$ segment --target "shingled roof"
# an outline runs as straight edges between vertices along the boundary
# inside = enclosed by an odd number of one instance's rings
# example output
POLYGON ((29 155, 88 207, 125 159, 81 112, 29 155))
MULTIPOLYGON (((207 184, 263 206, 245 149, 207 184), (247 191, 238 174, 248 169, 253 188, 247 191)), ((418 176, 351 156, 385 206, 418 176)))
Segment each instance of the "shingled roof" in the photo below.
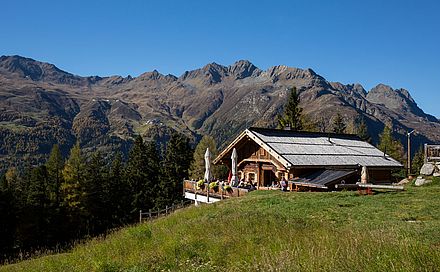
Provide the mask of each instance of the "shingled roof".
POLYGON ((325 167, 358 166, 396 168, 403 167, 400 163, 392 158, 369 143, 363 141, 355 135, 326 133, 304 132, 296 132, 285 130, 258 128, 252 127, 242 132, 215 160, 214 163, 219 162, 223 157, 231 152, 235 145, 243 138, 248 137, 254 141, 265 149, 282 163, 286 168, 297 167, 325 167))

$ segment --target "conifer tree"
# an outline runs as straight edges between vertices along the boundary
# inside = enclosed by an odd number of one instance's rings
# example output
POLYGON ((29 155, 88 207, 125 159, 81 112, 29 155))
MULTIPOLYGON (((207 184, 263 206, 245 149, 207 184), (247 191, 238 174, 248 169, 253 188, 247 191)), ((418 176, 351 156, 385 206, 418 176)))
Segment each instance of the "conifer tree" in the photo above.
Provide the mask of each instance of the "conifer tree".
POLYGON ((84 159, 81 153, 79 142, 77 142, 75 146, 74 145, 70 151, 70 154, 64 166, 63 172, 63 177, 64 181, 62 184, 61 189, 63 192, 63 205, 77 211, 81 209, 81 203, 83 196, 83 192, 84 174, 85 164, 84 159))
MULTIPOLYGON (((205 161, 204 157, 207 147, 210 150, 212 159, 213 161, 217 157, 218 153, 215 140, 212 136, 206 135, 202 137, 202 138, 196 147, 194 151, 193 157, 190 168, 189 174, 191 179, 199 180, 203 178, 205 171, 205 161)), ((213 165, 211 169, 213 177, 218 178, 222 178, 226 175, 227 169, 223 166, 213 165)))
POLYGON ((26 246, 31 248, 49 244, 51 242, 48 236, 53 236, 49 233, 50 229, 50 225, 54 214, 53 211, 53 206, 50 197, 50 188, 48 180, 48 174, 45 165, 34 168, 30 172, 29 182, 26 199, 26 209, 23 210, 20 217, 26 220, 26 224, 22 224, 23 228, 19 231, 20 235, 20 239, 26 246))
POLYGON ((47 173, 48 171, 49 182, 51 186, 51 197, 56 203, 60 203, 60 187, 63 181, 63 173, 64 163, 62 155, 59 148, 58 144, 55 144, 52 148, 48 161, 46 163, 47 173))
POLYGON ((420 146, 420 147, 416 153, 415 153, 411 163, 411 174, 413 174, 418 175, 420 172, 420 170, 424 163, 424 151, 423 146, 420 146))
POLYGON ((118 152, 114 160, 113 160, 110 168, 108 180, 109 180, 104 189, 106 191, 105 206, 108 207, 109 212, 106 217, 111 221, 112 226, 117 226, 130 222, 130 218, 126 216, 130 210, 131 198, 130 189, 128 184, 123 174, 124 166, 122 160, 122 154, 118 152))
POLYGON ((147 193, 149 182, 150 177, 149 176, 148 162, 146 148, 144 141, 140 135, 136 137, 136 138, 133 146, 130 151, 126 168, 125 169, 125 179, 126 179, 131 191, 131 207, 130 212, 132 215, 136 215, 140 209, 144 209, 152 206, 149 197, 148 199, 147 193))
POLYGON ((302 116, 302 109, 299 105, 300 103, 300 99, 295 86, 290 91, 287 103, 285 106, 284 111, 282 115, 278 115, 278 127, 282 129, 286 127, 290 127, 290 130, 295 131, 301 131, 303 128, 302 119, 301 114, 302 116))
POLYGON ((367 125, 364 118, 361 115, 360 117, 356 119, 356 124, 355 126, 356 130, 356 134, 361 140, 369 142, 371 141, 371 137, 369 136, 368 129, 367 125))
POLYGON ((346 127, 346 125, 342 116, 339 111, 334 119, 333 124, 333 132, 336 133, 341 134, 345 133, 346 127))
POLYGON ((106 229, 107 222, 106 217, 107 208, 104 203, 105 195, 104 189, 106 186, 107 178, 106 173, 105 164, 101 155, 99 152, 95 152, 85 167, 85 173, 83 189, 84 193, 84 203, 82 204, 86 213, 85 215, 87 231, 91 233, 99 233, 106 229))
POLYGON ((306 115, 304 115, 301 117, 302 129, 303 131, 312 132, 317 132, 320 130, 318 124, 318 122, 315 122, 313 119, 306 115))
POLYGON ((393 137, 391 128, 389 126, 385 126, 383 131, 379 136, 379 143, 378 148, 395 159, 401 162, 405 161, 404 160, 404 151, 403 146, 400 141, 397 140, 393 137))
POLYGON ((11 187, 8 183, 5 175, 1 175, 0 178, 0 256, 4 255, 11 251, 14 246, 15 235, 16 221, 16 209, 14 197, 13 192, 11 187))
POLYGON ((182 199, 183 179, 189 177, 189 169, 192 158, 192 150, 190 147, 188 138, 184 135, 177 132, 174 132, 171 137, 170 141, 168 143, 166 150, 162 168, 163 173, 160 180, 160 190, 161 194, 158 200, 158 206, 168 205, 182 199))

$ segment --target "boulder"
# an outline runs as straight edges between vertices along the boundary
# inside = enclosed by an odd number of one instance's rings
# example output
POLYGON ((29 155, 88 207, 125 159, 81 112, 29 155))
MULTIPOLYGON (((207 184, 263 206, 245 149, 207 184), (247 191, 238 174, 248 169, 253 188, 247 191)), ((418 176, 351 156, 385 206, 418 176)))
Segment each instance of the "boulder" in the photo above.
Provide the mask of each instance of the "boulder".
POLYGON ((422 176, 418 176, 415 182, 415 186, 421 186, 425 184, 431 183, 432 181, 433 180, 428 180, 423 178, 422 176))
POLYGON ((435 166, 433 164, 429 163, 425 163, 422 167, 420 171, 420 175, 429 176, 433 174, 435 169, 435 166))

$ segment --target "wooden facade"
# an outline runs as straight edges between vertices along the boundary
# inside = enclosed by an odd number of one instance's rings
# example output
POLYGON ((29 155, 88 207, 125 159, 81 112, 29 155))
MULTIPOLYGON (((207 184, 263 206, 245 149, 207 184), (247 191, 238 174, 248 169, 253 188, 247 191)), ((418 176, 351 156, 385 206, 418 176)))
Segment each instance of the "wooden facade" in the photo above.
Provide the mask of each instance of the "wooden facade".
MULTIPOLYGON (((278 182, 284 177, 284 180, 293 181, 301 177, 307 176, 324 169, 331 169, 356 171, 356 175, 350 177, 349 180, 344 180, 344 182, 355 183, 360 180, 360 164, 342 165, 337 165, 337 159, 332 160, 326 164, 304 165, 296 165, 287 159, 268 144, 259 138, 255 136, 251 130, 246 130, 229 145, 214 161, 215 164, 223 164, 231 169, 231 156, 233 147, 237 150, 238 158, 237 167, 239 179, 251 183, 260 189, 272 186, 273 183, 278 182)), ((396 168, 396 166, 382 165, 375 167, 367 167, 370 180, 375 183, 390 183, 391 179, 391 170, 396 168)), ((288 143, 280 135, 279 142, 283 144, 288 143)), ((314 146, 312 139, 304 146, 314 146)), ((275 134, 279 131, 273 130, 275 134)), ((398 168, 399 163, 395 162, 398 168)), ((276 137, 271 135, 272 139, 276 137)), ((373 146, 366 148, 375 148, 373 146)), ((316 154, 310 155, 316 157, 316 154)), ((359 141, 355 139, 354 142, 359 141)))

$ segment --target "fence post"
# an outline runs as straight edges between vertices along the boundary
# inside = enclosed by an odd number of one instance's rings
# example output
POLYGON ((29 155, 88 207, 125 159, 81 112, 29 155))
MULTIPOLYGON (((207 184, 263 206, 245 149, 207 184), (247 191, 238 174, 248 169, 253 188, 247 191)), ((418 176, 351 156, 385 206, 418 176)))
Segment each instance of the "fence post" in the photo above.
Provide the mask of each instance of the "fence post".
POLYGON ((140 210, 139 213, 139 220, 141 224, 142 222, 142 210, 140 210))
POLYGON ((149 219, 151 220, 152 215, 151 210, 150 208, 149 210, 149 219))
POLYGON ((168 205, 166 205, 165 213, 167 216, 168 212, 168 205))
POLYGON ((159 218, 160 214, 160 209, 158 207, 157 212, 157 218, 159 218))
POLYGON ((172 205, 172 212, 174 212, 175 208, 174 202, 172 205))

